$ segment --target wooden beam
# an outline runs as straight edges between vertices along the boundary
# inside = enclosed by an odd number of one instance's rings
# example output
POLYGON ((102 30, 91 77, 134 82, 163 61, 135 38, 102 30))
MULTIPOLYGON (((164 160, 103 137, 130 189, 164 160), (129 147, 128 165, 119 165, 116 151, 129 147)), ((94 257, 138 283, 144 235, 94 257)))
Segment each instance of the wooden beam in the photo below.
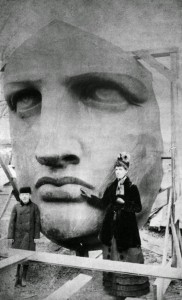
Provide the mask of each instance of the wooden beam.
MULTIPOLYGON (((158 278, 154 281, 153 286, 153 293, 156 294, 156 299, 158 300, 162 299, 162 298, 166 291, 168 287, 171 282, 171 279, 166 279, 158 278)), ((172 262, 172 260, 170 260, 167 264, 168 267, 170 267, 172 262)))
POLYGON ((180 248, 179 242, 176 231, 176 228, 175 228, 172 216, 171 217, 171 224, 172 234, 173 236, 175 249, 177 258, 177 264, 181 269, 182 267, 182 258, 180 248))
POLYGON ((158 72, 164 76, 170 81, 172 82, 177 80, 177 77, 175 73, 167 68, 161 63, 156 60, 148 51, 137 51, 132 53, 136 56, 143 60, 147 63, 153 68, 157 70, 158 72))
POLYGON ((149 276, 178 279, 182 279, 182 274, 181 269, 164 267, 152 266, 133 263, 119 262, 115 261, 103 260, 97 260, 83 257, 83 258, 73 256, 59 255, 55 254, 41 253, 36 253, 35 255, 31 256, 30 260, 35 261, 43 262, 44 263, 57 264, 65 266, 70 267, 85 269, 89 269, 93 270, 110 272, 123 273, 143 276, 144 275, 149 276))
MULTIPOLYGON (((170 197, 169 200, 168 205, 167 218, 167 222, 165 232, 165 236, 163 252, 162 266, 165 266, 166 264, 167 257, 168 251, 169 232, 169 227, 171 218, 172 208, 172 197, 170 197)), ((159 300, 163 300, 163 296, 167 288, 171 281, 171 279, 166 279, 158 278, 158 281, 153 285, 156 285, 156 290, 154 286, 154 295, 156 292, 157 298, 159 300)), ((171 260, 169 264, 166 266, 171 266, 171 260)))
POLYGON ((145 298, 138 298, 132 297, 128 297, 124 299, 127 300, 145 300, 147 298, 143 299, 145 298))
POLYGON ((166 291, 170 284, 172 280, 170 279, 163 279, 159 278, 155 280, 158 282, 155 282, 157 283, 152 285, 156 285, 157 297, 156 299, 158 300, 162 300, 166 291), (162 285, 161 283, 162 280, 162 285), (161 291, 163 292, 160 292, 161 291))
POLYGON ((28 260, 33 261, 64 266, 67 267, 92 270, 98 271, 102 271, 118 273, 123 273, 141 276, 148 276, 165 278, 178 279, 182 279, 182 273, 180 268, 173 268, 157 266, 152 265, 148 265, 133 263, 122 262, 106 260, 100 260, 83 257, 79 257, 67 255, 55 254, 51 253, 35 252, 15 249, 11 249, 10 252, 16 254, 21 253, 21 251, 26 252, 30 252, 30 258, 27 253, 28 260))
POLYGON ((3 169, 13 188, 13 189, 15 192, 14 196, 16 197, 17 201, 19 201, 19 199, 18 194, 19 194, 17 186, 15 181, 12 175, 7 167, 4 163, 0 155, 0 162, 1 166, 3 169))
POLYGON ((82 274, 80 274, 72 280, 69 280, 62 286, 57 290, 43 300, 63 300, 70 299, 70 297, 78 291, 86 284, 92 279, 92 277, 88 275, 82 274))
POLYGON ((1 220, 10 202, 12 194, 12 191, 11 191, 8 196, 8 198, 3 208, 0 216, 0 220, 1 220))
POLYGON ((0 261, 0 270, 1 270, 8 267, 18 263, 20 263, 27 259, 31 256, 34 251, 27 251, 23 250, 19 253, 18 252, 17 254, 15 250, 15 255, 9 257, 0 261))
POLYGON ((163 254, 162 265, 165 266, 166 264, 168 249, 169 234, 169 230, 170 220, 172 208, 172 199, 173 198, 169 197, 168 207, 167 214, 167 222, 165 232, 165 238, 164 243, 163 254))
MULTIPOLYGON (((170 87, 171 107, 171 171, 172 191, 172 204, 171 223, 173 218, 174 219, 175 219, 174 210, 174 205, 176 201, 178 196, 177 189, 177 166, 177 158, 178 154, 177 152, 176 125, 177 110, 178 104, 178 95, 177 86, 176 82, 171 82, 170 87)), ((172 53, 171 55, 170 53, 171 66, 171 70, 178 75, 178 58, 176 54, 172 53)), ((172 233, 172 249, 173 265, 177 267, 177 260, 174 242, 174 237, 172 233)))
MULTIPOLYGON (((176 47, 170 47, 172 48, 167 48, 151 49, 142 49, 137 51, 133 51, 134 56, 136 52, 137 53, 141 51, 144 52, 142 51, 147 51, 148 53, 154 57, 158 58, 163 57, 169 57, 171 53, 176 53, 180 50, 176 47)), ((135 57, 138 58, 140 57, 135 57)))
POLYGON ((155 285, 153 285, 153 300, 157 300, 157 286, 155 285))
POLYGON ((178 225, 176 229, 177 236, 179 241, 180 248, 181 254, 182 252, 182 238, 179 224, 179 219, 178 221, 178 225))

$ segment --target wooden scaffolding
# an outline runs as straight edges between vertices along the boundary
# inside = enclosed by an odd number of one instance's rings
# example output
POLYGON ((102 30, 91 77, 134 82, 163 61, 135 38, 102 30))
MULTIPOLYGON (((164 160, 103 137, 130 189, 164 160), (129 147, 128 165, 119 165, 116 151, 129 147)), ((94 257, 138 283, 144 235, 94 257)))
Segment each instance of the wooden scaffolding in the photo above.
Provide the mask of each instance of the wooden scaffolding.
MULTIPOLYGON (((179 52, 178 48, 169 48, 171 49, 149 50, 144 50, 136 51, 132 53, 137 60, 142 60, 151 67, 167 78, 170 84, 171 96, 171 150, 172 172, 172 196, 168 204, 168 213, 167 224, 165 232, 165 237, 162 266, 153 266, 129 263, 104 260, 97 260, 92 258, 84 257, 70 256, 57 254, 34 252, 21 250, 9 249, 8 257, 0 262, 0 272, 1 278, 0 287, 0 291, 12 298, 14 285, 9 287, 10 277, 15 275, 15 268, 16 264, 27 260, 35 262, 40 262, 59 265, 69 267, 82 269, 129 274, 143 276, 151 276, 157 278, 153 285, 153 300, 164 300, 166 290, 172 279, 178 279, 182 280, 182 240, 179 225, 179 207, 181 207, 182 199, 179 175, 179 167, 180 163, 179 159, 176 134, 178 102, 179 74, 179 52), (171 260, 167 261, 168 257, 169 227, 171 227, 172 235, 172 249, 171 260), (162 57, 170 57, 171 67, 170 70, 162 64, 156 59, 162 57)), ((47 300, 64 299, 68 299, 75 292, 85 284, 91 280, 91 277, 82 274, 80 279, 73 280, 67 283, 45 299, 47 300)), ((15 191, 16 187, 9 174, 5 171, 12 184, 15 191)), ((0 162, 3 168, 6 169, 2 160, 0 162)), ((3 211, 7 208, 8 200, 3 211)))
MULTIPOLYGON (((146 51, 145 50, 137 51, 133 53, 136 58, 143 61, 156 70, 161 74, 169 81, 170 85, 171 111, 171 165, 172 187, 172 195, 168 202, 168 206, 167 223, 165 231, 165 239, 164 246, 162 263, 162 267, 166 266, 166 264, 181 269, 182 273, 182 241, 179 223, 180 212, 179 209, 182 203, 181 189, 180 176, 179 178, 180 170, 180 162, 178 149, 178 145, 177 126, 179 126, 178 121, 177 113, 179 108, 178 97, 178 90, 180 86, 179 79, 179 48, 172 48, 170 49, 165 49, 146 51), (169 227, 171 227, 172 233, 172 256, 171 260, 167 264, 167 255, 169 239, 169 227), (170 57, 170 70, 166 67, 157 60, 157 58, 161 58, 164 57, 170 57)), ((160 278, 155 281, 154 286, 154 300, 163 300, 165 292, 170 283, 172 279, 165 280, 160 278)))

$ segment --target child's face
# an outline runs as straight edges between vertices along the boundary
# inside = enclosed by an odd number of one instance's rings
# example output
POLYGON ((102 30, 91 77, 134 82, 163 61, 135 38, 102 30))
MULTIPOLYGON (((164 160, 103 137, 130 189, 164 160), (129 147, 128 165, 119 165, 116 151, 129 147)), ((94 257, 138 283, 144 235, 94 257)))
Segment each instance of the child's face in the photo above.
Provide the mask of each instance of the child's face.
POLYGON ((115 172, 116 176, 117 179, 121 179, 127 174, 127 170, 125 170, 125 168, 123 166, 119 166, 115 168, 115 172))
POLYGON ((20 196, 21 201, 25 204, 29 202, 30 196, 30 194, 28 193, 21 193, 20 196))

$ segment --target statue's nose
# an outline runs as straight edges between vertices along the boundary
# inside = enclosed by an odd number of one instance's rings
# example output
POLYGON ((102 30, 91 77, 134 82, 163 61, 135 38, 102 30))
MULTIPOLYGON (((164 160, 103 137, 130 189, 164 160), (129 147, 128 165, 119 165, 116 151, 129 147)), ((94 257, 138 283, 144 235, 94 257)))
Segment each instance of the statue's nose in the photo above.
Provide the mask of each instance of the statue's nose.
POLYGON ((82 154, 82 148, 81 144, 77 138, 70 137, 69 134, 67 136, 63 135, 56 136, 58 135, 51 133, 48 135, 43 135, 40 140, 37 147, 35 155, 37 161, 42 165, 43 165, 55 168, 64 168, 68 166, 69 165, 78 165, 80 162, 82 154))
POLYGON ((55 155, 57 154, 45 154, 43 155, 36 155, 36 158, 38 162, 42 165, 44 165, 56 168, 57 167, 65 168, 66 167, 71 164, 75 165, 80 163, 80 159, 77 155, 73 154, 55 155))
POLYGON ((75 103, 74 99, 69 94, 65 86, 53 86, 51 81, 47 88, 47 92, 42 93, 42 104, 40 124, 40 134, 35 155, 36 159, 41 165, 45 165, 53 168, 59 167, 63 168, 71 164, 76 165, 80 163, 80 159, 82 154, 83 145, 80 130, 80 116, 77 105, 75 103))

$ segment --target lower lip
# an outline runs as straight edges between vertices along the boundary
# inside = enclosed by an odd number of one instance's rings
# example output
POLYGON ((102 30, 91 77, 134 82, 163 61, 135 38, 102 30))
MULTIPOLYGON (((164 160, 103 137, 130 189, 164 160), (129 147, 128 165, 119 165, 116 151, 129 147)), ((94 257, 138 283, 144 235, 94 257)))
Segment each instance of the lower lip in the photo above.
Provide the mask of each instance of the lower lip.
POLYGON ((50 184, 44 184, 46 185, 42 185, 38 190, 41 200, 45 201, 46 202, 69 202, 82 202, 83 200, 83 198, 81 196, 80 190, 81 186, 77 185, 70 184, 64 185, 60 187, 57 187, 50 184))

